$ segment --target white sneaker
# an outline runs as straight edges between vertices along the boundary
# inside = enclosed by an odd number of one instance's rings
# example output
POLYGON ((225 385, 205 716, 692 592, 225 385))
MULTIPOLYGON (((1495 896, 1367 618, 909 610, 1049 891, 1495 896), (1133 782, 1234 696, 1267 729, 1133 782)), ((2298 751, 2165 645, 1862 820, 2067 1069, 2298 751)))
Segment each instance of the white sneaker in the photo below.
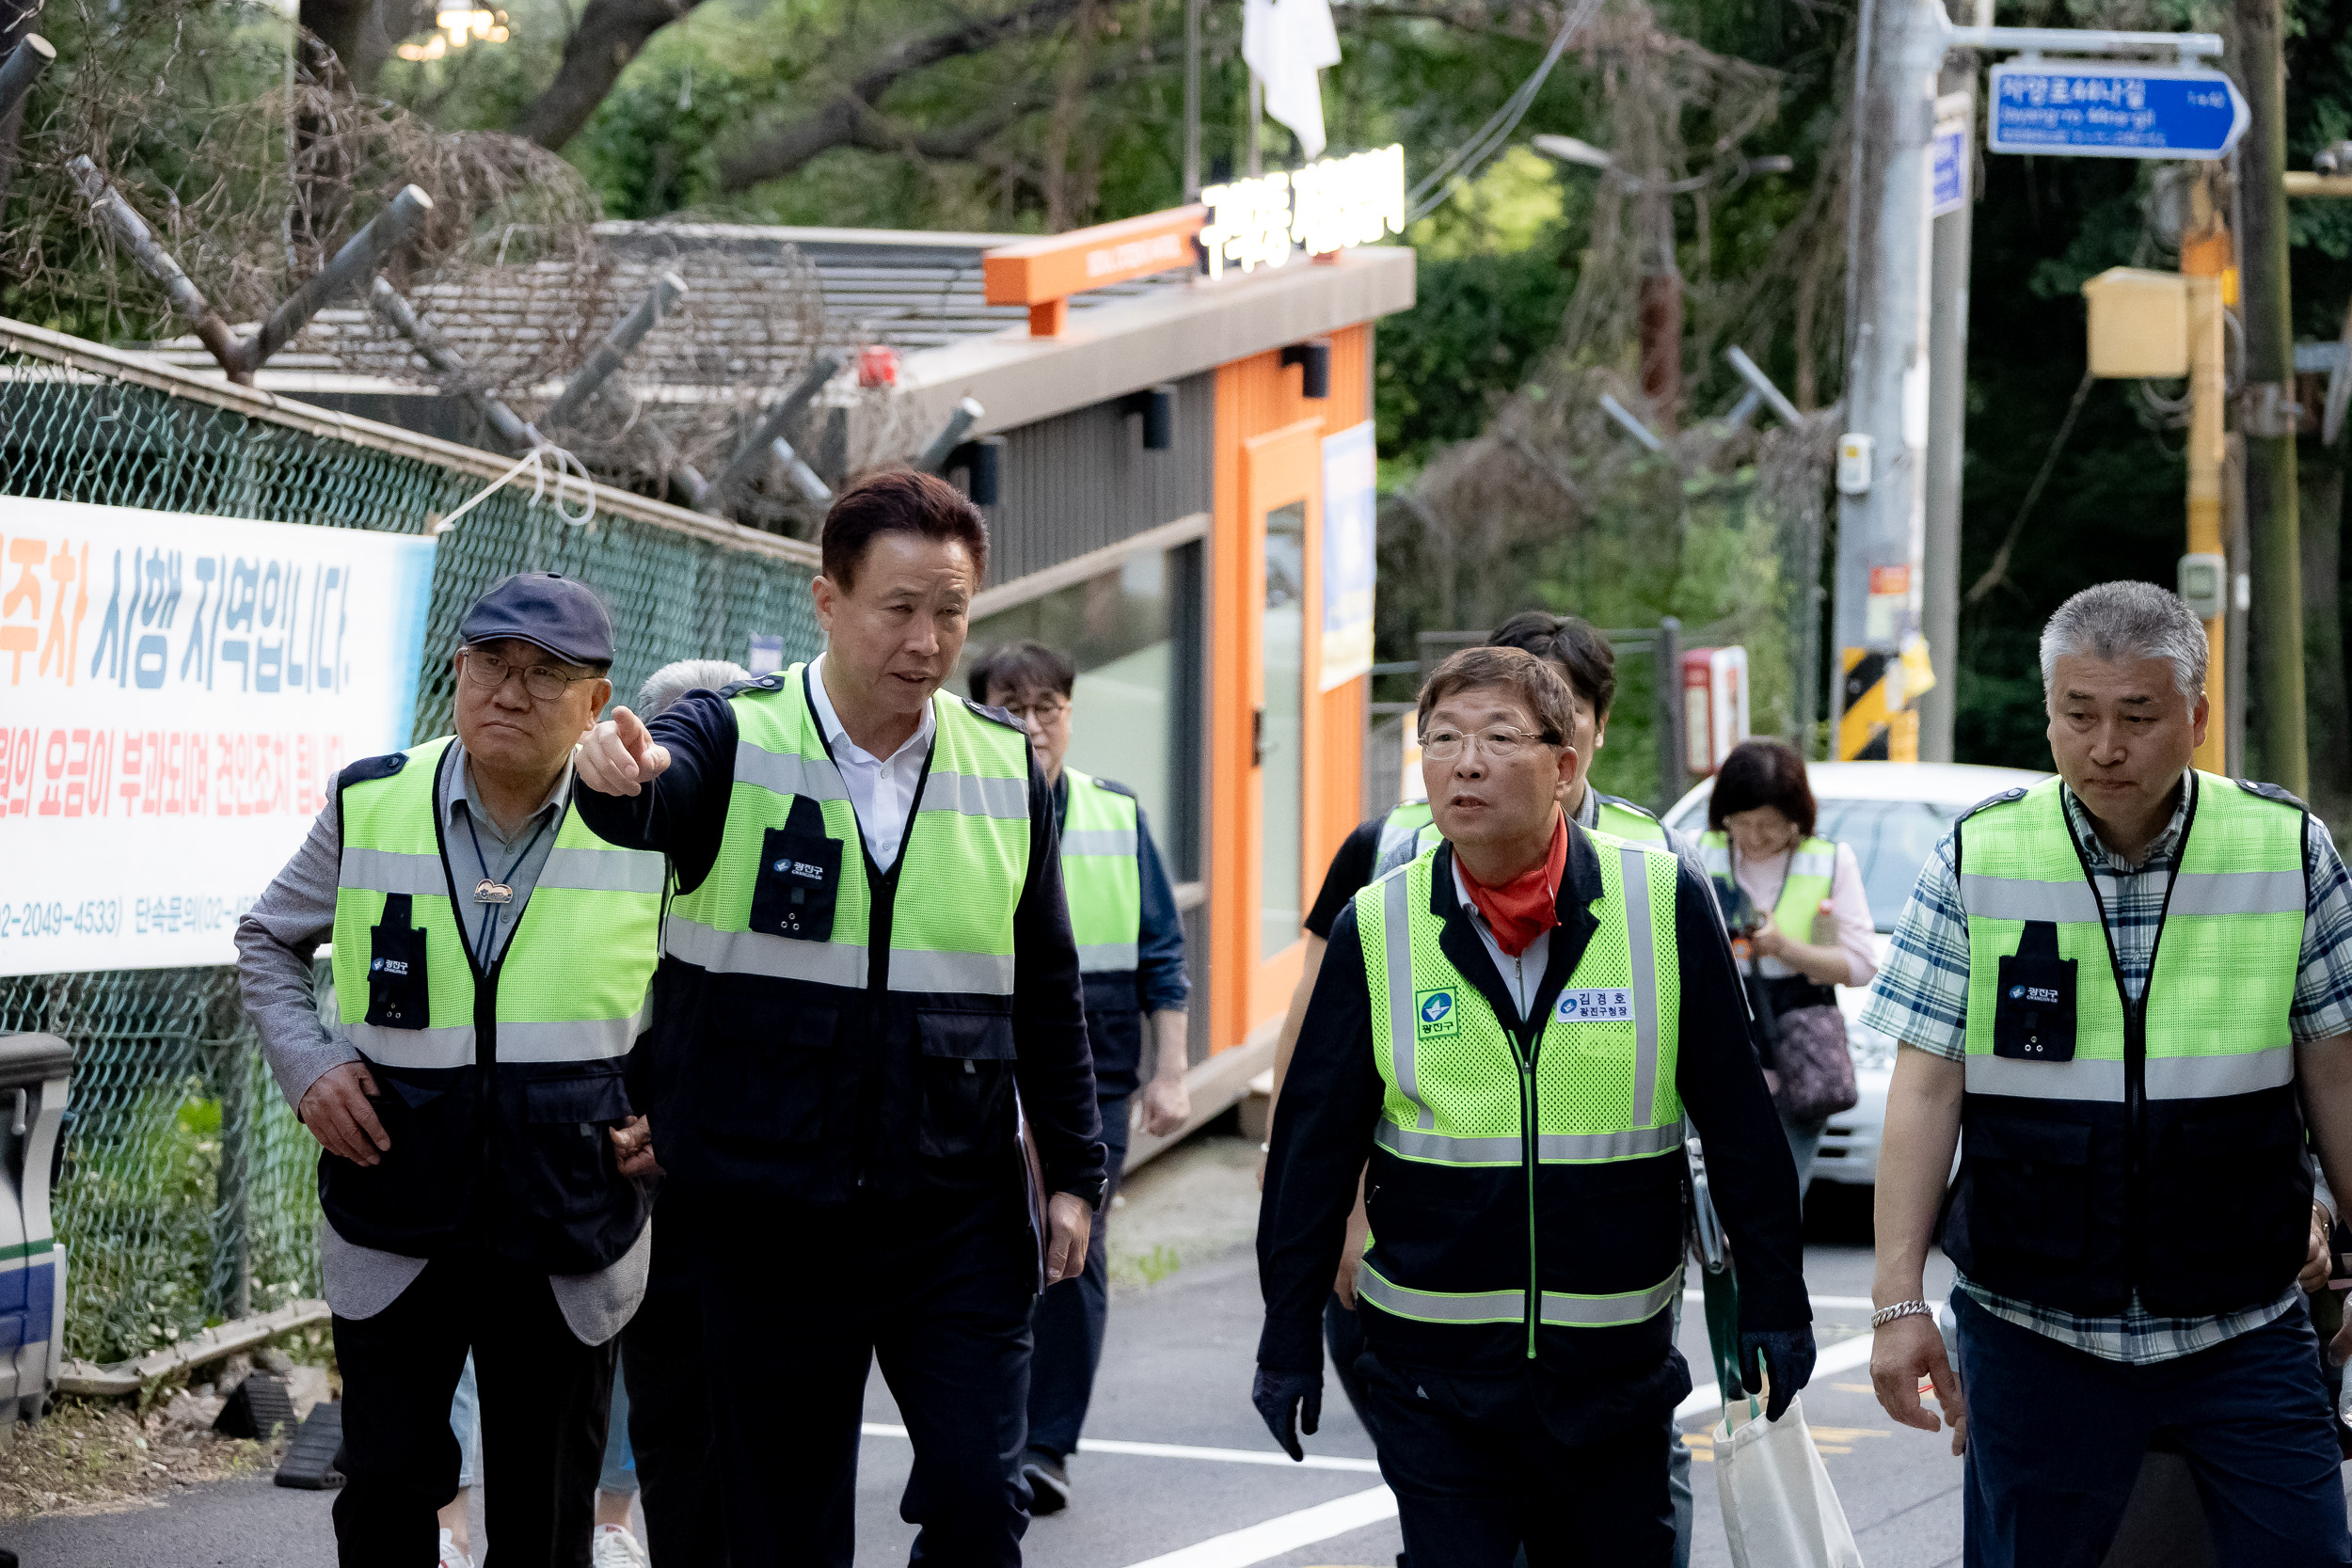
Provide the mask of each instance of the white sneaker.
POLYGON ((445 1528, 438 1531, 439 1541, 438 1568, 474 1568, 473 1559, 456 1544, 453 1532, 445 1528))
POLYGON ((592 1568, 648 1568, 649 1560, 644 1548, 627 1528, 603 1524, 596 1528, 592 1542, 592 1568))

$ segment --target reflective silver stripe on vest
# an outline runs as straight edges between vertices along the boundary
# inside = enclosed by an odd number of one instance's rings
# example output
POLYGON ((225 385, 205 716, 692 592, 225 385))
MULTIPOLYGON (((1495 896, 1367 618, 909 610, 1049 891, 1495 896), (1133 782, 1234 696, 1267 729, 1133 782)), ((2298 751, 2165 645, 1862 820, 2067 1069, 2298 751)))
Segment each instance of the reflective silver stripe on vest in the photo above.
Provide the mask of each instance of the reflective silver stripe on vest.
POLYGON ((1386 862, 1398 848, 1416 840, 1422 827, 1430 824, 1414 824, 1408 827, 1392 814, 1384 822, 1376 845, 1376 864, 1386 862))
POLYGON ((2118 1059, 2079 1058, 2066 1062, 2038 1062, 1971 1053, 1964 1060, 1964 1087, 1967 1094, 2118 1103, 2125 1100, 2125 1064, 2118 1059))
POLYGON ((1629 847, 1620 850, 1624 913, 1629 942, 1634 1019, 1637 1034, 1634 1086, 1630 1119, 1642 1124, 1655 1110, 1660 1049, 1655 942, 1645 851, 1629 847))
POLYGON ((847 790, 836 767, 828 759, 806 757, 798 753, 771 752, 749 741, 739 740, 735 761, 735 779, 780 795, 804 796, 818 801, 848 800, 847 790))
POLYGON ((801 941, 755 932, 725 932, 673 913, 667 923, 663 946, 668 954, 714 973, 747 974, 850 989, 864 989, 866 984, 866 948, 845 942, 801 941))
POLYGON ((2167 915, 2227 915, 2281 913, 2306 914, 2307 903, 2303 871, 2202 873, 2176 873, 2166 911, 2167 915))
POLYGON ((1703 841, 1701 847, 1701 859, 1703 866, 1712 878, 1729 879, 1733 874, 1728 843, 1713 843, 1711 836, 1703 841))
POLYGON ((438 854, 414 854, 347 846, 342 850, 339 886, 392 895, 449 896, 449 884, 438 854))
POLYGON ((948 811, 969 816, 1025 820, 1030 816, 1027 780, 996 778, 934 770, 927 777, 918 811, 948 811))
POLYGON ((1966 915, 1993 919, 2101 925, 2101 916, 2097 899, 2089 884, 2080 879, 2047 882, 1963 872, 1959 879, 1962 902, 1966 915))
MULTIPOLYGON (((1069 856, 1135 857, 1138 849, 1136 832, 1132 829, 1095 829, 1068 832, 1061 834, 1059 841, 1062 853, 1069 856)), ((1025 793, 1025 808, 1022 815, 1026 816, 1025 793)))
POLYGON ((1080 944, 1076 948, 1081 973, 1106 973, 1132 972, 1138 968, 1138 942, 1120 943, 1080 944))
POLYGON ((416 1030, 389 1029, 359 1022, 349 1025, 350 1043, 372 1062, 389 1068, 404 1069, 453 1069, 473 1065, 476 1057, 475 1031, 470 1025, 416 1030))
POLYGON ((1661 1283, 1646 1290, 1622 1293, 1591 1295, 1549 1291, 1542 1292, 1541 1317, 1546 1325, 1573 1327, 1597 1327, 1614 1326, 1645 1322, 1666 1308, 1680 1294, 1682 1276, 1679 1267, 1661 1283))
MULTIPOLYGON (((1438 1164, 1469 1165, 1508 1165, 1521 1163, 1522 1140, 1516 1134, 1488 1137, 1454 1136, 1397 1127, 1384 1118, 1375 1127, 1375 1143, 1401 1157, 1438 1164)), ((1663 1128, 1629 1130, 1606 1133, 1539 1133, 1536 1151, 1540 1163, 1560 1164, 1588 1163, 1661 1154, 1678 1150, 1686 1134, 1680 1121, 1663 1128)))
POLYGON ((1410 926, 1410 873, 1401 870, 1390 874, 1382 883, 1384 941, 1391 1018, 1392 1069, 1399 1093, 1417 1108, 1417 1127, 1425 1132, 1435 1130, 1435 1114, 1419 1094, 1415 1057, 1416 1028, 1410 926))
POLYGON ((2216 1099, 2276 1088, 2291 1084, 2295 1075, 2294 1048, 2290 1043, 2260 1051, 2221 1055, 2149 1057, 2145 1065, 2145 1088, 2149 1100, 2216 1099))
POLYGON ((1014 990, 1015 958, 1007 956, 892 948, 889 954, 888 989, 894 991, 970 994, 975 995, 1011 995, 1014 990))
POLYGON ((1817 878, 1827 880, 1835 880, 1836 856, 1834 851, 1826 853, 1817 851, 1791 855, 1787 876, 1817 878))
POLYGON ((536 884, 537 889, 562 889, 580 891, 659 895, 662 890, 666 865, 662 855, 648 852, 558 846, 550 850, 536 884))
POLYGON ((1520 1290, 1460 1293, 1422 1291, 1394 1285, 1367 1264, 1359 1269, 1358 1295, 1396 1315, 1419 1320, 1460 1323, 1517 1323, 1525 1321, 1525 1294, 1520 1290))

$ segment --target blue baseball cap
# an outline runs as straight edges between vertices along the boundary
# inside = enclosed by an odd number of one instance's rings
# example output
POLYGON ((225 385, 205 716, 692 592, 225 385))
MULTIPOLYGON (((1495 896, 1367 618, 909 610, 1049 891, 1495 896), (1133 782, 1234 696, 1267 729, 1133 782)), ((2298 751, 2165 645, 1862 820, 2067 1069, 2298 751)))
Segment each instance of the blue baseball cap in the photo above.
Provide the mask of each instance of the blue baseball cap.
POLYGON ((614 657, 610 617, 600 598, 586 584, 555 573, 524 573, 508 576, 489 588, 468 611, 458 630, 463 643, 479 644, 504 639, 522 639, 577 665, 609 665, 614 657))

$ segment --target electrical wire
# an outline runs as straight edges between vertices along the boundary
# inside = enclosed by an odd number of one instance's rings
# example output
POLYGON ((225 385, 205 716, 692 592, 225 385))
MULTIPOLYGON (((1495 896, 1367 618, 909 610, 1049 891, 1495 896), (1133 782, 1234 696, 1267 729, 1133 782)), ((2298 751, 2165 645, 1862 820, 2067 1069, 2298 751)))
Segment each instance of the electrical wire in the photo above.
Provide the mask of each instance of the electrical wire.
POLYGON ((1508 142, 1576 33, 1581 29, 1599 7, 1600 0, 1581 0, 1556 34, 1538 67, 1474 135, 1446 157, 1407 192, 1407 228, 1451 199, 1458 181, 1470 180, 1508 142))

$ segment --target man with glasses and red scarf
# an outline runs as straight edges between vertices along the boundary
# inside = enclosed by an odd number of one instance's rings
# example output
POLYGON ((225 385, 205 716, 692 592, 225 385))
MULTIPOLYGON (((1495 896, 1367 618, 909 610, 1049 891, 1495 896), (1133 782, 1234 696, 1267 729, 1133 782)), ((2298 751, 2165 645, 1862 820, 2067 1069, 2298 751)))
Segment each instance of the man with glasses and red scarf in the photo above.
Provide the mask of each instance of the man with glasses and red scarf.
POLYGON ((649 1255, 644 1127, 624 1083, 659 958, 664 857, 606 842, 573 813, 573 749, 609 699, 612 640, 607 610, 587 586, 555 574, 529 573, 499 581, 465 615, 452 666, 455 734, 346 767, 302 847, 238 926, 242 991, 278 1084, 319 1145, 324 1281, 343 1382, 344 1486, 334 1511, 341 1563, 410 1566, 436 1560, 437 1512, 457 1490, 459 1453, 448 1414, 469 1349, 485 1415, 485 1496, 504 1562, 586 1565, 618 1333, 643 1296, 649 1255), (336 986, 326 1022, 311 990, 312 955, 331 938, 336 986))

